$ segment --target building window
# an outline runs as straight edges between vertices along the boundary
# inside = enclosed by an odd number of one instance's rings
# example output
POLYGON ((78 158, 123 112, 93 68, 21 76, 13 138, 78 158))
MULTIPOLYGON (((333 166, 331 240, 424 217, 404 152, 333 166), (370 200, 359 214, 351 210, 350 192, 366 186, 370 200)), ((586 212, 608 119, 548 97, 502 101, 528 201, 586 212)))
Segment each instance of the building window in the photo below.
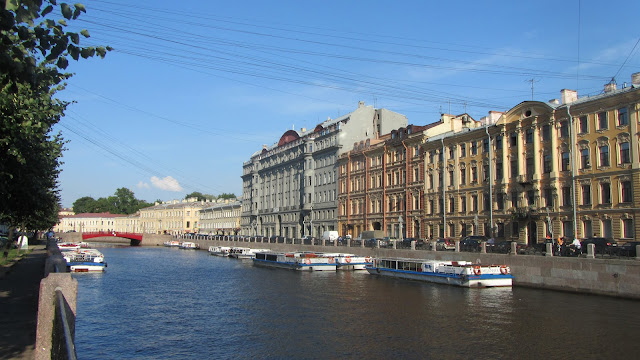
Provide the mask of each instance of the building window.
POLYGON ((589 149, 585 149, 587 148, 581 150, 581 169, 587 169, 590 167, 589 154, 589 149))
POLYGON ((544 155, 543 166, 543 172, 546 173, 550 173, 551 171, 551 156, 550 154, 546 154, 544 155))
POLYGON ((451 170, 449 172, 449 183, 451 186, 454 185, 454 172, 455 171, 451 170))
POLYGON ((476 212, 477 214, 478 210, 478 196, 476 195, 472 195, 472 211, 476 212))
POLYGON ((552 189, 545 189, 544 191, 545 205, 548 209, 549 208, 553 207, 553 193, 552 189))
POLYGON ((460 185, 465 185, 466 183, 466 170, 467 169, 463 168, 461 169, 460 170, 460 185))
POLYGON ((542 126, 542 139, 543 141, 547 141, 551 140, 551 138, 550 125, 546 124, 542 126))
POLYGON ((583 185, 582 186, 582 205, 590 205, 591 203, 591 186, 587 184, 583 185))
POLYGON ((500 179, 501 180, 503 176, 503 167, 502 162, 497 162, 496 165, 496 179, 500 179))
POLYGON ((517 191, 513 191, 511 194, 511 199, 512 207, 518 207, 518 193, 517 191))
POLYGON ((490 210, 491 203, 491 199, 489 195, 489 193, 484 193, 483 196, 483 202, 484 210, 486 211, 490 210))
POLYGON ((563 221, 563 236, 568 238, 572 238, 573 236, 573 225, 572 221, 563 221))
POLYGON ((477 143, 476 141, 472 141, 471 144, 471 155, 477 155, 477 143))
POLYGON ((460 146, 460 154, 461 152, 460 156, 462 157, 465 157, 466 155, 466 145, 465 143, 461 143, 460 146))
POLYGON ((611 204, 611 198, 610 183, 601 183, 600 186, 601 200, 601 204, 611 204))
POLYGON ((535 194, 534 190, 529 190, 527 191, 527 195, 528 205, 531 206, 535 206, 535 194))
POLYGON ((452 159, 455 157, 455 146, 450 146, 449 149, 449 158, 452 159))
POLYGON ((627 107, 623 107, 623 108, 618 109, 618 126, 625 126, 629 124, 628 112, 627 107))
POLYGON ((622 219, 623 235, 624 238, 629 239, 633 239, 634 237, 634 232, 633 223, 632 219, 622 219))
POLYGON ((510 135, 510 146, 513 147, 517 146, 517 134, 516 132, 512 132, 510 135))
POLYGON ((526 144, 530 144, 533 143, 533 129, 531 128, 527 128, 525 134, 525 142, 526 144))
POLYGON ((519 223, 517 221, 513 221, 515 222, 512 222, 512 236, 517 237, 519 234, 519 223))
POLYGON ((504 208, 504 195, 503 193, 499 193, 496 195, 497 209, 499 210, 503 210, 504 208))
POLYGON ((488 181, 489 179, 489 165, 484 165, 483 168, 483 181, 488 181))
POLYGON ((466 213, 467 210, 466 205, 466 198, 465 196, 461 196, 460 198, 461 210, 462 213, 466 213))
POLYGON ((518 174, 518 160, 516 159, 512 160, 511 160, 510 164, 511 169, 511 176, 512 178, 516 178, 518 174))
POLYGON ((455 207, 455 203, 454 198, 449 198, 449 212, 452 213, 454 212, 455 207))
POLYGON ((590 220, 583 220, 583 235, 584 237, 588 237, 592 235, 593 234, 592 225, 592 221, 590 220))
POLYGON ((563 152, 562 155, 562 171, 567 171, 569 170, 570 162, 570 156, 569 152, 563 152))
POLYGON ((428 177, 429 183, 429 188, 432 189, 434 188, 434 180, 433 175, 430 174, 428 177))
POLYGON ((598 164, 602 167, 606 167, 610 165, 609 158, 609 149, 608 145, 604 145, 599 148, 600 152, 600 164, 598 164))
POLYGON ((612 222, 611 219, 606 219, 602 220, 602 227, 603 237, 608 238, 613 238, 612 222))
POLYGON ((625 203, 629 203, 632 202, 632 196, 631 181, 622 181, 621 184, 621 201, 625 203))
POLYGON ((429 203, 430 214, 435 214, 434 204, 434 200, 430 200, 429 203))
POLYGON ((501 150, 502 148, 503 140, 503 136, 501 135, 497 135, 495 138, 495 142, 496 150, 501 150))
POLYGON ((526 172, 527 176, 532 176, 534 172, 534 161, 532 157, 528 157, 527 159, 526 157, 526 172))
POLYGON ((562 196, 563 200, 562 205, 565 206, 571 206, 571 188, 567 186, 566 186, 562 188, 562 196))
POLYGON ((433 150, 429 152, 429 159, 430 163, 434 163, 435 154, 435 150, 433 150))
POLYGON ((620 160, 622 164, 625 164, 630 163, 630 159, 629 144, 628 142, 624 142, 620 144, 620 160))
POLYGON ((489 139, 484 139, 483 142, 483 151, 484 153, 488 153, 489 151, 489 139))
POLYGON ((583 134, 588 132, 588 118, 585 114, 585 116, 581 116, 579 119, 579 133, 583 133, 583 134))
POLYGON ((473 166, 471 169, 471 182, 473 183, 477 183, 478 181, 477 167, 473 166))
POLYGON ((560 136, 561 138, 565 138, 569 136, 569 130, 568 123, 567 121, 563 121, 561 122, 560 123, 560 136))
POLYGON ((604 130, 608 129, 608 124, 607 113, 605 112, 601 112, 597 114, 598 122, 598 129, 600 130, 604 130))

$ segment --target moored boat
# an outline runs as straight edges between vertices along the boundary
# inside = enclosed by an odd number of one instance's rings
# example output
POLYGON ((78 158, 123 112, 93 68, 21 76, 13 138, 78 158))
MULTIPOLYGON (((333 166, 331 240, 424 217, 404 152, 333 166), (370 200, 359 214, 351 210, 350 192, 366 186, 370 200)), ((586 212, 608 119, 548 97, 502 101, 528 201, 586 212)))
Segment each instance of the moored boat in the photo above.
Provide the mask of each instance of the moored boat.
POLYGON ((268 251, 266 252, 257 252, 253 260, 253 265, 260 266, 282 268, 303 271, 335 271, 336 269, 335 256, 326 256, 322 253, 304 252, 279 253, 268 251))
POLYGON ((172 240, 174 241, 166 241, 162 244, 167 247, 178 247, 180 246, 180 242, 178 241, 172 240))
POLYGON ((67 251, 63 252, 63 256, 66 262, 70 272, 103 272, 107 265, 104 259, 104 255, 99 251, 95 249, 80 249, 73 251, 67 251))
POLYGON ((372 258, 368 256, 359 256, 352 254, 338 254, 335 258, 336 265, 338 270, 366 270, 366 266, 372 264, 372 258))
POLYGON ((208 250, 208 251, 211 255, 218 256, 228 256, 230 251, 231 247, 223 246, 210 246, 208 250))
POLYGON ((267 252, 271 250, 267 249, 255 249, 244 247, 235 247, 230 249, 230 251, 228 256, 231 257, 239 259, 250 259, 254 258, 256 253, 259 252, 267 252))
POLYGON ((376 258, 371 265, 367 265, 366 269, 370 274, 422 281, 454 285, 465 287, 483 287, 512 286, 513 277, 509 267, 505 265, 485 265, 464 261, 446 261, 400 258, 376 258))
POLYGON ((180 249, 195 250, 199 249, 199 245, 193 242, 181 242, 179 246, 180 249))

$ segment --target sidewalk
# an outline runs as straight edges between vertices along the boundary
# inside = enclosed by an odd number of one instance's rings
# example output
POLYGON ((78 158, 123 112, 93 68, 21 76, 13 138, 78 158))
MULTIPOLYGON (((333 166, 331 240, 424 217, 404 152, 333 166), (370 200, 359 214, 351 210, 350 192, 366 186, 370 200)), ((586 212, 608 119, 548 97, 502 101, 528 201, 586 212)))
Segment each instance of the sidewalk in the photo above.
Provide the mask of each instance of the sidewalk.
POLYGON ((42 278, 46 256, 45 244, 38 244, 32 247, 33 251, 9 268, 0 269, 0 359, 33 359, 36 334, 36 329, 40 282, 42 278))

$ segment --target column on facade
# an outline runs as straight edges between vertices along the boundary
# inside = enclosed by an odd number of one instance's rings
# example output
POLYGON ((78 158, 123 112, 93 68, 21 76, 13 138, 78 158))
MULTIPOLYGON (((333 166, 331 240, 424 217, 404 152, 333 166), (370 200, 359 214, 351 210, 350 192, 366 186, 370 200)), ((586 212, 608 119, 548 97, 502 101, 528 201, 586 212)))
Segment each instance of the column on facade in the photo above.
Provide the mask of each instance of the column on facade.
POLYGON ((541 151, 541 146, 540 132, 538 119, 537 117, 532 121, 533 143, 534 165, 534 173, 533 180, 541 180, 541 161, 544 161, 544 155, 541 151))
POLYGON ((517 142, 518 174, 526 174, 526 176, 531 175, 526 173, 526 159, 524 155, 523 146, 524 140, 520 121, 519 120, 515 130, 516 134, 517 142))
POLYGON ((505 131, 506 130, 505 126, 502 126, 499 135, 502 136, 501 156, 502 160, 502 179, 501 184, 507 184, 508 182, 509 176, 508 166, 510 166, 509 162, 508 153, 508 149, 507 144, 509 139, 505 131))

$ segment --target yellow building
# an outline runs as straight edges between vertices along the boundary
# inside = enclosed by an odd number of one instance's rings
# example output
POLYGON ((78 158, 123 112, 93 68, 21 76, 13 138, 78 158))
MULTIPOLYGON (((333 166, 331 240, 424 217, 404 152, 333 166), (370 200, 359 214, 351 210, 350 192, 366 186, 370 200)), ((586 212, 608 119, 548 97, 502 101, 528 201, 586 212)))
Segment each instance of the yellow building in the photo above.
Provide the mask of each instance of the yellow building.
POLYGON ((80 214, 69 215, 61 217, 59 224, 55 227, 57 232, 110 232, 115 230, 117 218, 126 217, 126 215, 113 214, 107 213, 82 213, 80 214))
POLYGON ((200 210, 199 215, 199 233, 210 235, 237 235, 240 230, 241 208, 241 201, 234 199, 227 199, 218 201, 214 204, 207 206, 200 210))
POLYGON ((199 211, 209 203, 202 201, 198 201, 194 198, 183 200, 177 200, 166 202, 149 207, 140 209, 140 215, 138 227, 142 233, 149 233, 179 235, 189 233, 198 233, 199 211))

